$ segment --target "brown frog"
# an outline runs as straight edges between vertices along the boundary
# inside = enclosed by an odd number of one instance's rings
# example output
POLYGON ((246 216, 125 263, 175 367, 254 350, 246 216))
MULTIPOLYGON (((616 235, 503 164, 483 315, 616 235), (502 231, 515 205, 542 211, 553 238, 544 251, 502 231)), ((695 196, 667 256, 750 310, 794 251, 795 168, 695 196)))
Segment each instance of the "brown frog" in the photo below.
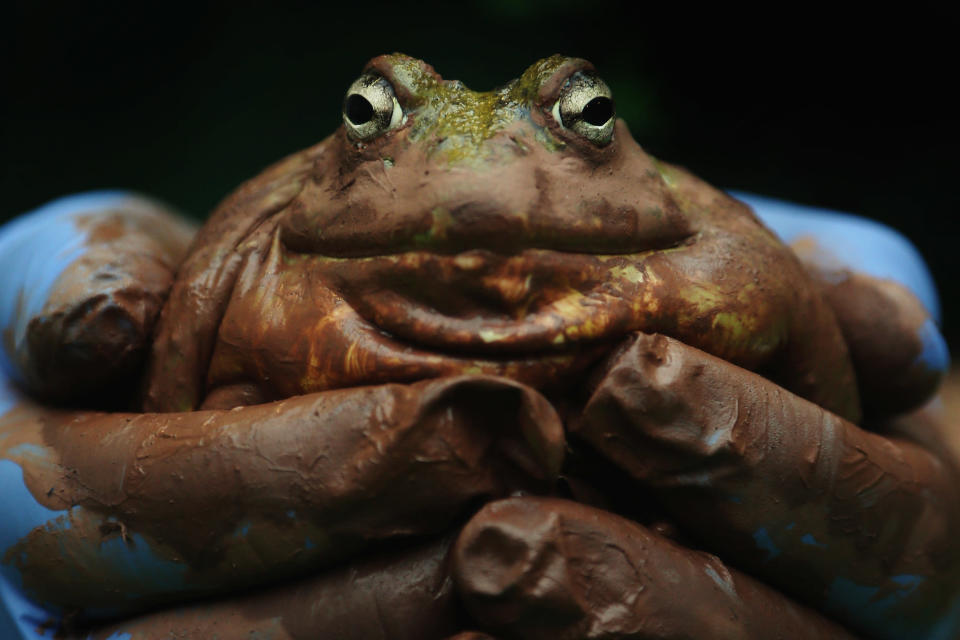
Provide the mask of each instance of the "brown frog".
MULTIPOLYGON (((902 609, 846 607, 862 592, 891 594, 909 615, 923 608, 925 630, 943 617, 953 595, 957 563, 950 546, 959 512, 951 467, 919 445, 883 438, 857 428, 865 388, 854 372, 890 345, 861 340, 851 356, 841 323, 855 314, 827 301, 824 284, 739 201, 643 151, 615 115, 611 92, 587 61, 556 56, 542 60, 499 90, 479 94, 441 77, 422 61, 397 54, 372 59, 344 99, 344 126, 327 139, 269 168, 228 197, 197 235, 179 267, 182 240, 136 250, 136 268, 117 258, 93 282, 123 282, 80 312, 33 319, 41 339, 16 352, 25 372, 64 351, 49 346, 83 324, 85 362, 114 367, 117 351, 150 351, 137 414, 66 411, 25 403, 0 421, 0 455, 20 466, 30 499, 60 514, 4 551, 29 598, 60 610, 122 613, 299 577, 306 582, 169 614, 159 613, 98 632, 209 634, 226 619, 232 632, 274 633, 276 637, 436 637, 475 625, 508 637, 700 637, 726 619, 724 637, 761 637, 776 623, 787 637, 845 637, 837 626, 714 558, 670 542, 675 526, 656 523, 664 513, 682 529, 681 540, 706 548, 860 630, 886 627, 902 609), (404 541, 459 531, 472 505, 518 492, 554 495, 494 502, 472 518, 454 544, 451 535, 412 548, 404 541), (141 271, 151 273, 149 295, 130 297, 141 271), (627 597, 636 589, 660 594, 664 603, 627 597), (652 496, 658 504, 649 511, 623 506, 652 496), (608 509, 628 512, 650 528, 612 515, 608 509), (696 604, 692 611, 664 605, 682 599, 696 604), (172 280, 156 329, 153 319, 172 280), (643 619, 653 627, 629 633, 643 619)), ((82 363, 53 388, 39 391, 63 401, 86 376, 82 363)), ((122 254, 126 237, 153 233, 138 225, 96 236, 122 254)), ((923 377, 905 382, 913 405, 936 385, 923 377)), ((895 370, 917 355, 906 349, 895 370)))
POLYGON ((346 96, 343 129, 319 144, 281 162, 242 187, 211 218, 186 259, 161 320, 148 387, 148 407, 161 411, 233 406, 236 396, 268 400, 328 389, 467 373, 502 375, 539 387, 572 379, 631 331, 662 332, 749 369, 761 370, 787 388, 855 421, 859 416, 858 394, 844 341, 831 312, 795 257, 743 205, 678 168, 655 161, 635 143, 623 122, 615 119, 611 92, 586 61, 554 56, 532 66, 522 77, 493 92, 475 93, 458 82, 443 81, 430 65, 395 54, 374 59, 346 96))

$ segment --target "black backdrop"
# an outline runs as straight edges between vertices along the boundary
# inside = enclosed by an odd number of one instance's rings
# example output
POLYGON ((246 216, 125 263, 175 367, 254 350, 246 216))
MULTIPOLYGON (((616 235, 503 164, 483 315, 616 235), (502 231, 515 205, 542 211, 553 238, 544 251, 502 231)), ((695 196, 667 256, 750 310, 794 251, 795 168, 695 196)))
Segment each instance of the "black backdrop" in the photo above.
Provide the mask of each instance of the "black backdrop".
POLYGON ((394 2, 295 3, 198 2, 180 7, 170 4, 17 1, 2 10, 2 101, 0 149, 0 221, 63 194, 92 188, 125 187, 153 194, 201 218, 232 188, 272 161, 322 138, 338 126, 341 95, 369 56, 397 50, 423 58, 447 78, 459 78, 475 89, 488 89, 516 76, 535 59, 556 52, 590 58, 613 89, 618 109, 641 144, 660 158, 683 164, 715 184, 863 214, 897 227, 916 243, 929 261, 942 292, 948 340, 960 345, 960 285, 953 280, 958 250, 960 103, 952 94, 958 83, 958 22, 946 13, 902 3, 896 13, 861 13, 829 7, 772 2, 766 11, 732 13, 728 6, 705 10, 687 3, 518 2, 507 0, 480 3, 394 2))

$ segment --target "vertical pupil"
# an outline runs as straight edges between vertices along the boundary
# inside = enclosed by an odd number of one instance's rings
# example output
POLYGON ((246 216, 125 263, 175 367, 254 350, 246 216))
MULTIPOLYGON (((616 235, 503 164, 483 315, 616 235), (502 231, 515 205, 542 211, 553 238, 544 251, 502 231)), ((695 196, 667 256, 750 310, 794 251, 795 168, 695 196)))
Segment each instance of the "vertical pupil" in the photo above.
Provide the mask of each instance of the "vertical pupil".
POLYGON ((364 124, 372 120, 374 112, 372 104, 365 98, 358 94, 352 94, 347 99, 345 107, 345 113, 348 119, 355 125, 359 125, 364 124))

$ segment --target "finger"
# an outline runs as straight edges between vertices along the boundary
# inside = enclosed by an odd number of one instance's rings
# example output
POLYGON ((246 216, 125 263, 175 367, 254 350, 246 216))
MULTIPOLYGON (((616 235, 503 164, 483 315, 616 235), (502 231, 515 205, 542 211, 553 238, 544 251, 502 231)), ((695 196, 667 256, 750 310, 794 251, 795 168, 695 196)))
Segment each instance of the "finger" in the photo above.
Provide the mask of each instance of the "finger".
POLYGON ((488 504, 466 525, 455 544, 452 557, 454 580, 469 612, 491 630, 508 638, 541 639, 719 639, 779 639, 850 638, 839 627, 748 577, 724 566, 717 558, 706 553, 690 551, 657 536, 636 523, 578 503, 548 498, 513 498, 488 504))
POLYGON ((825 295, 836 315, 853 360, 864 413, 869 420, 878 420, 919 407, 934 394, 949 366, 949 356, 945 342, 934 321, 919 300, 905 287, 891 280, 881 280, 868 275, 846 272, 833 272, 823 279, 825 295))
POLYGON ((144 198, 121 192, 94 192, 58 199, 0 228, 0 268, 6 275, 0 291, 0 320, 8 337, 3 346, 9 359, 7 372, 37 397, 58 402, 82 401, 88 404, 108 387, 112 396, 120 395, 117 388, 128 383, 142 364, 155 321, 173 279, 173 273, 193 233, 193 226, 158 204, 144 198))
POLYGON ((588 404, 576 433, 655 493, 665 509, 715 551, 734 564, 751 570, 785 591, 826 609, 849 625, 882 638, 917 637, 919 631, 931 629, 945 613, 959 585, 956 538, 960 530, 956 477, 937 457, 916 444, 869 433, 753 374, 664 336, 637 335, 613 363, 588 404))
POLYGON ((449 539, 408 550, 381 554, 347 567, 333 569, 316 577, 234 598, 154 613, 101 627, 86 637, 90 640, 106 640, 123 637, 127 640, 151 640, 163 638, 267 638, 271 640, 301 640, 307 638, 335 638, 339 640, 366 640, 372 638, 388 638, 392 640, 419 640, 442 637, 457 628, 457 613, 446 563, 449 539))
POLYGON ((22 501, 36 511, 36 503, 51 509, 5 551, 28 594, 39 602, 70 608, 131 607, 272 580, 339 561, 375 541, 441 531, 472 502, 516 490, 550 487, 559 471, 564 445, 562 426, 547 400, 528 388, 496 378, 464 377, 418 383, 333 391, 229 411, 208 411, 179 414, 71 414, 13 412, 5 425, 0 455, 20 464, 29 493, 22 501))

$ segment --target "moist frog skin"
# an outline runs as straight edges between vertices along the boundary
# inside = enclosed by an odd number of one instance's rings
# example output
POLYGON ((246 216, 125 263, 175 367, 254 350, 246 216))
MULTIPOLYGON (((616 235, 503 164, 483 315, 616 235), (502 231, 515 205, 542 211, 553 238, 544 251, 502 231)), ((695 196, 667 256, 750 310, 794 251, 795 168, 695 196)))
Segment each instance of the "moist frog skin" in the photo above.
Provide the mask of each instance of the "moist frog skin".
POLYGON ((237 391, 269 400, 326 389, 467 373, 502 375, 539 387, 571 378, 631 331, 661 332, 750 369, 760 369, 791 390, 856 421, 860 403, 843 339, 830 311, 795 257, 740 203, 677 168, 655 161, 635 143, 623 122, 615 119, 608 90, 586 61, 555 56, 534 64, 522 77, 491 93, 474 93, 458 82, 444 81, 424 62, 394 54, 373 59, 345 103, 345 125, 330 138, 281 162, 240 188, 210 219, 185 262, 162 316, 149 379, 147 408, 161 410, 230 406, 237 391), (349 114, 362 92, 383 92, 383 116, 355 126, 349 114))
POLYGON ((611 90, 588 61, 553 55, 497 90, 475 93, 413 58, 394 53, 371 60, 345 94, 342 125, 328 138, 271 166, 227 197, 197 234, 154 206, 117 198, 101 213, 71 227, 83 240, 38 307, 24 288, 9 305, 18 321, 7 335, 8 369, 19 386, 0 422, 0 469, 6 510, 26 513, 0 533, 7 590, 96 637, 261 633, 272 638, 349 637, 443 638, 473 628, 504 637, 624 637, 649 623, 645 637, 700 637, 735 610, 728 637, 763 638, 775 620, 786 638, 847 637, 824 613, 856 631, 886 637, 932 633, 948 616, 960 569, 952 541, 960 530, 956 477, 922 415, 893 440, 862 429, 919 407, 934 393, 945 363, 926 367, 930 317, 908 292, 868 277, 829 271, 813 257, 785 246, 744 204, 677 167, 649 157, 616 116, 611 90), (697 612, 628 597, 637 588, 674 603, 689 597, 697 612), (564 612, 546 625, 542 607, 564 612), (543 567, 567 566, 562 580, 543 567), (705 547, 723 560, 683 546, 705 547))

